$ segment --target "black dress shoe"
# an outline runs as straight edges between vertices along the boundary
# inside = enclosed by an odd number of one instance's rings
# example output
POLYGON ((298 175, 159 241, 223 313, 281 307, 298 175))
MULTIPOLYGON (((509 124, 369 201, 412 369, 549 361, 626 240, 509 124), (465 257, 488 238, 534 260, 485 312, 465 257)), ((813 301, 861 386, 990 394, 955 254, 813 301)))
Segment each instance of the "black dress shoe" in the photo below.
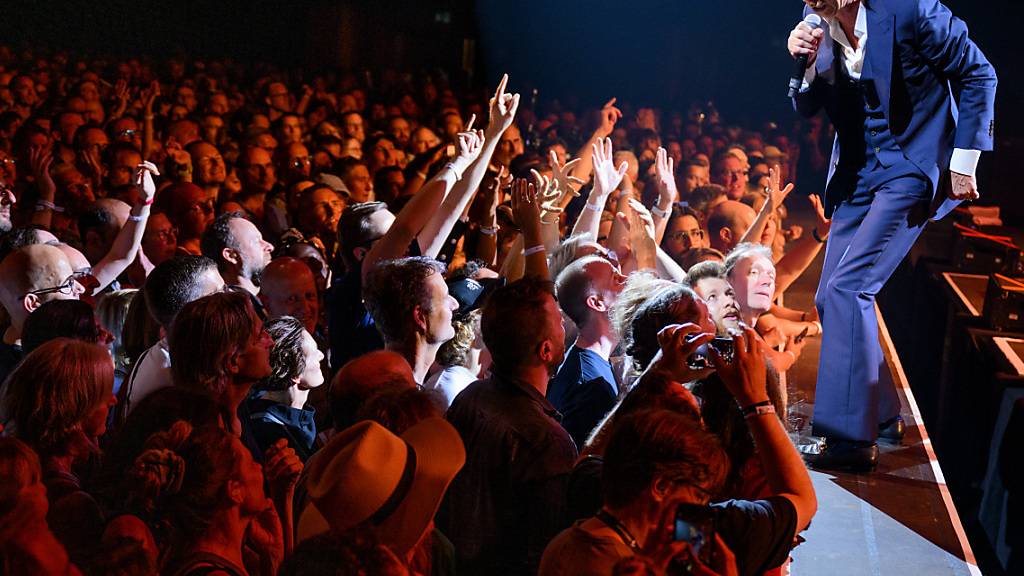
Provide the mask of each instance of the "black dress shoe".
POLYGON ((878 434, 879 438, 889 440, 897 443, 901 442, 905 435, 906 429, 905 424, 901 416, 897 416, 879 425, 879 430, 878 434))
POLYGON ((826 440, 823 448, 816 454, 805 454, 805 461, 813 468, 820 469, 846 471, 858 473, 863 472, 873 472, 877 465, 879 453, 877 444, 870 442, 857 442, 841 440, 826 440))

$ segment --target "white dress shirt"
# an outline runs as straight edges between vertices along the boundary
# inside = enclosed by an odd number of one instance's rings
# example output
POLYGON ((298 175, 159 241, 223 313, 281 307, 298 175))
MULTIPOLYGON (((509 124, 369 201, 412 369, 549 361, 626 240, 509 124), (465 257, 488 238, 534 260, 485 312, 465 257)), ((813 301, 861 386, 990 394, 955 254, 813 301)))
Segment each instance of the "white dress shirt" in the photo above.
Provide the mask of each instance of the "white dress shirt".
MULTIPOLYGON (((845 73, 854 80, 860 80, 864 61, 868 37, 867 30, 867 18, 865 6, 860 2, 854 28, 854 35, 858 42, 856 48, 853 47, 839 23, 833 18, 823 18, 829 29, 829 33, 840 53, 840 62, 845 73)), ((975 175, 981 151, 955 148, 952 154, 949 169, 954 172, 971 176, 975 175)), ((815 66, 811 65, 806 70, 801 92, 808 90, 816 75, 815 66)))

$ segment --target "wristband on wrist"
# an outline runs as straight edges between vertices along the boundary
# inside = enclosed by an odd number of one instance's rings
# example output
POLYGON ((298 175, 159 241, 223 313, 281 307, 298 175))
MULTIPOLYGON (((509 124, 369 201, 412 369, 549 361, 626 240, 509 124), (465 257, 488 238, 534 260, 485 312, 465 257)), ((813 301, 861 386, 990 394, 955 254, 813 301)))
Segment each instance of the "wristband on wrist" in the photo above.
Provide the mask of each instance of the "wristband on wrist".
POLYGON ((817 335, 821 335, 823 331, 823 327, 820 321, 815 320, 811 323, 816 327, 817 331, 817 335))
POLYGON ((741 414, 745 417, 751 414, 757 413, 761 413, 762 410, 770 408, 773 413, 774 411, 774 406, 770 400, 765 400, 741 408, 741 414))
POLYGON ((499 227, 495 226, 492 227, 482 226, 478 228, 481 234, 492 236, 497 234, 499 230, 499 227))
POLYGON ((525 257, 545 251, 545 247, 542 245, 539 245, 524 249, 523 253, 524 257, 525 257))
POLYGON ((585 204, 585 208, 592 211, 598 212, 602 212, 604 211, 604 207, 602 206, 593 204, 589 202, 588 202, 586 203, 585 204))
POLYGON ((650 209, 651 214, 658 217, 663 219, 668 217, 670 213, 670 210, 663 210, 658 207, 659 206, 655 206, 650 209))
POLYGON ((54 203, 46 200, 38 200, 35 205, 35 210, 38 211, 51 210, 60 213, 64 212, 64 209, 55 205, 54 203))
POLYGON ((758 406, 753 410, 747 413, 743 414, 744 419, 749 419, 756 416, 767 415, 772 414, 776 414, 775 406, 769 403, 768 405, 758 406))
POLYGON ((455 165, 454 163, 450 162, 445 164, 444 168, 451 170, 457 181, 461 180, 462 174, 455 165))
POLYGON ((818 229, 815 227, 812 231, 812 237, 819 243, 823 243, 827 241, 827 234, 823 239, 819 234, 818 229))

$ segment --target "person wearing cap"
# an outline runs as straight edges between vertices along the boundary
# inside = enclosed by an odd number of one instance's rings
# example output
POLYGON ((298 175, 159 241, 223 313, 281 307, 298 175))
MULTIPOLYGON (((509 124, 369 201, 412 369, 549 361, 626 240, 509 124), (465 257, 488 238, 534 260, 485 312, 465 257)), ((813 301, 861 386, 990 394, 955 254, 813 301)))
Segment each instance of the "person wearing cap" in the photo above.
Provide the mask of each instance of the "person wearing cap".
POLYGON ((427 257, 407 257, 379 262, 369 273, 363 294, 366 307, 384 338, 385 348, 402 354, 412 367, 416 383, 423 383, 441 345, 453 338, 456 334, 452 323, 452 315, 459 305, 449 294, 443 276, 445 268, 442 263, 427 257))
POLYGON ((582 446, 593 429, 614 406, 619 390, 609 359, 619 340, 610 320, 610 311, 627 280, 612 263, 598 256, 588 256, 573 262, 560 273, 556 281, 556 288, 559 304, 580 331, 575 343, 566 355, 557 374, 548 385, 547 398, 562 414, 562 425, 572 436, 578 448, 582 446))
POLYGON ((420 547, 431 545, 426 537, 433 527, 434 517, 452 480, 465 463, 466 453, 460 436, 450 424, 441 418, 431 417, 418 422, 400 435, 394 434, 376 422, 362 421, 335 435, 306 465, 306 486, 309 502, 300 514, 296 534, 297 544, 326 532, 334 536, 355 533, 370 533, 407 565, 411 563, 420 547))
POLYGON ((484 305, 481 321, 483 339, 493 360, 489 377, 472 384, 458 395, 446 415, 466 444, 466 466, 454 480, 446 498, 441 529, 455 544, 458 574, 500 574, 506 576, 535 574, 544 548, 550 539, 567 526, 565 495, 569 476, 578 453, 571 437, 558 423, 558 412, 545 397, 549 380, 563 360, 565 347, 561 313, 553 296, 551 283, 528 277, 495 290, 484 305))
POLYGON ((496 278, 463 278, 447 281, 449 293, 459 305, 453 316, 453 325, 455 336, 440 347, 436 356, 436 362, 444 368, 428 378, 424 385, 427 390, 439 390, 445 398, 447 408, 459 393, 479 378, 484 367, 482 355, 486 348, 483 342, 480 327, 480 309, 490 292, 504 284, 504 279, 496 278))

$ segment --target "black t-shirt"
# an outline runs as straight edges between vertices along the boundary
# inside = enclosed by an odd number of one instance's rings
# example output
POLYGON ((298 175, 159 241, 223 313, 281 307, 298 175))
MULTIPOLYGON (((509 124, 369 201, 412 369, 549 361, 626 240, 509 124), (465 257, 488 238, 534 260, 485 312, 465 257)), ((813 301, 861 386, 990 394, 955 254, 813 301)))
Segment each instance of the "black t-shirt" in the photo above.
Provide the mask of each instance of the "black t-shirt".
POLYGON ((711 505, 717 511, 716 530, 735 555, 738 571, 741 576, 752 576, 780 566, 787 559, 792 547, 797 519, 795 506, 788 498, 777 496, 755 501, 733 500, 711 505))

